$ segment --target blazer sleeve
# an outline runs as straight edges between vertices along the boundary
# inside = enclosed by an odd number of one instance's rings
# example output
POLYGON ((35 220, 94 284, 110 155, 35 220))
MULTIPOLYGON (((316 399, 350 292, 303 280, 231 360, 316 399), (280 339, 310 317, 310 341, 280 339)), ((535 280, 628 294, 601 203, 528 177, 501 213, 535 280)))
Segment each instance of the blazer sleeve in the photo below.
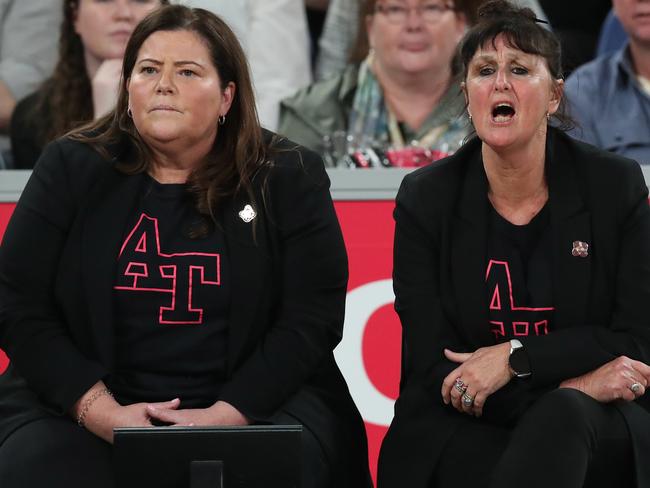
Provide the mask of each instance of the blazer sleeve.
POLYGON ((5 232, 0 252, 0 346, 7 354, 13 365, 29 386, 49 406, 62 413, 66 412, 82 394, 107 373, 101 365, 87 358, 73 342, 57 301, 55 289, 60 258, 70 229, 78 210, 78 206, 68 172, 65 158, 59 143, 55 142, 48 146, 28 181, 5 232))
MULTIPOLYGON (((650 316, 648 309, 650 302, 650 208, 648 204, 648 191, 639 165, 631 161, 618 161, 619 175, 615 175, 608 181, 617 181, 617 188, 610 191, 619 197, 612 200, 612 205, 616 205, 616 217, 618 221, 616 241, 618 245, 613 264, 613 282, 611 288, 613 295, 613 311, 610 322, 599 327, 592 324, 577 324, 545 336, 522 337, 521 341, 527 351, 533 373, 531 379, 533 384, 544 385, 580 375, 595 369, 618 356, 624 355, 650 364, 650 316)), ((599 215, 593 215, 592 219, 597 220, 599 215)), ((599 251, 594 246, 594 253, 599 251)))
POLYGON ((222 390, 220 398, 235 406, 246 415, 255 419, 266 419, 303 386, 316 371, 331 355, 342 336, 348 269, 344 243, 329 191, 329 180, 319 156, 311 152, 286 151, 279 157, 292 157, 301 155, 302 164, 282 164, 271 170, 267 191, 269 233, 275 234, 279 248, 277 270, 273 285, 277 287, 278 298, 270 326, 254 351, 238 369, 222 390))
POLYGON ((407 175, 402 182, 396 200, 396 207, 394 211, 395 226, 393 284, 396 298, 395 307, 402 325, 402 369, 400 389, 402 390, 411 382, 415 381, 431 387, 441 384, 443 378, 454 369, 453 364, 444 359, 443 351, 445 347, 461 351, 461 339, 444 313, 439 280, 440 272, 440 253, 439 240, 435 232, 441 224, 440 220, 425 226, 422 221, 422 207, 419 202, 419 187, 412 182, 411 175, 407 175))

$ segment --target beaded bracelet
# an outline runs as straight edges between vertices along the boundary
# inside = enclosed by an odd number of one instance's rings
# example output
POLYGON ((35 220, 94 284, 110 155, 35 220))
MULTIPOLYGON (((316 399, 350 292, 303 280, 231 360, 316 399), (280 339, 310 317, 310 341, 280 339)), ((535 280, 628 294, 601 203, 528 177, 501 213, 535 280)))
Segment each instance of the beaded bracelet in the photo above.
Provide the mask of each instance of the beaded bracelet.
POLYGON ((107 388, 103 388, 93 392, 91 396, 85 401, 81 410, 77 417, 77 422, 80 427, 84 427, 85 423, 85 418, 90 408, 95 401, 103 395, 107 395, 113 397, 112 392, 107 388))

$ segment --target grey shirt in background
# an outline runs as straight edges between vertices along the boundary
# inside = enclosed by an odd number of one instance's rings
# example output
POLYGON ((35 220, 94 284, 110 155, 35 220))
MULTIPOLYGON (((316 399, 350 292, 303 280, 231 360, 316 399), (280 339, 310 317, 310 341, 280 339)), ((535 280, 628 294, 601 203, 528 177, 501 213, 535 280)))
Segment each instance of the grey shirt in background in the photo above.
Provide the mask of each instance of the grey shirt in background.
POLYGON ((0 80, 5 83, 17 101, 35 90, 42 81, 50 76, 57 59, 59 33, 62 16, 62 4, 60 0, 0 0, 0 80))
POLYGON ((261 124, 267 129, 275 131, 278 123, 280 101, 311 83, 311 72, 309 56, 309 40, 307 22, 303 0, 179 0, 175 3, 181 3, 191 7, 198 7, 210 10, 224 19, 236 34, 248 58, 256 94, 256 104, 261 124))
MULTIPOLYGON (((44 80, 50 76, 57 59, 59 31, 62 18, 62 0, 0 0, 0 82, 4 83, 17 102, 35 90, 44 80)), ((9 143, 8 138, 0 135, 0 150, 7 150, 9 143)))

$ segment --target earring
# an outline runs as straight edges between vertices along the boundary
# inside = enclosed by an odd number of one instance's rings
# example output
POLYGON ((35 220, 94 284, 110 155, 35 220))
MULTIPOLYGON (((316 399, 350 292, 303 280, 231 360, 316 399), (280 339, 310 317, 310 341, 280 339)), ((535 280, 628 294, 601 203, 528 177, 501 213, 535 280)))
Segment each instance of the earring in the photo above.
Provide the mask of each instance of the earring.
POLYGON ((468 110, 468 116, 470 123, 473 123, 472 116, 470 112, 468 110))
POLYGON ((133 116, 131 108, 129 107, 127 110, 127 114, 129 118, 133 118, 133 116))
POLYGON ((225 115, 220 115, 218 118, 218 124, 223 126, 225 124, 226 120, 226 119, 225 115))
POLYGON ((551 114, 547 112, 546 115, 547 120, 550 120, 551 114))

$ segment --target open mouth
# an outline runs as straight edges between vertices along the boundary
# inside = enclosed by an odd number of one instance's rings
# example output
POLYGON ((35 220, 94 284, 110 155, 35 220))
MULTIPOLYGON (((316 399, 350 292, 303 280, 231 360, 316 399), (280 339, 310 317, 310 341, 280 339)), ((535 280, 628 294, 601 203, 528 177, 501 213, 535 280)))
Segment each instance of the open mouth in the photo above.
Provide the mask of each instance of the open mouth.
POLYGON ((494 122, 499 123, 504 123, 510 121, 515 115, 515 110, 510 104, 506 103, 499 103, 493 107, 492 112, 492 118, 494 122))

